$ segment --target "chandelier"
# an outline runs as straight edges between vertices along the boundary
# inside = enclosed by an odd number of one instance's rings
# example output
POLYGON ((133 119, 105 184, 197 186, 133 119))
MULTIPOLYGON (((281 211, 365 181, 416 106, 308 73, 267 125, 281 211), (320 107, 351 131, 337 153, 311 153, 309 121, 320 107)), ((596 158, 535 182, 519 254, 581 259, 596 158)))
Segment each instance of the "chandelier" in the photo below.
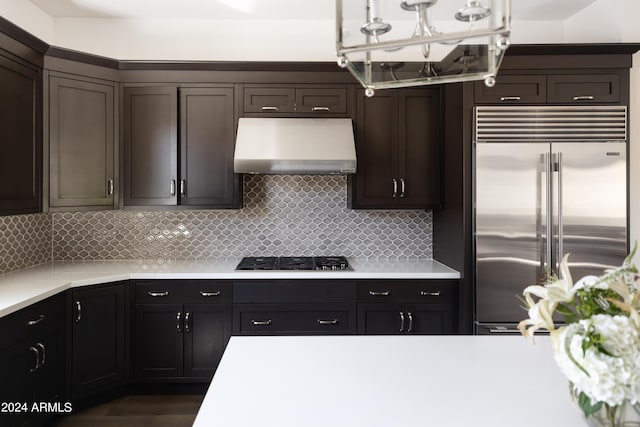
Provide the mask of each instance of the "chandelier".
POLYGON ((510 25, 510 0, 469 0, 457 9, 453 0, 442 0, 439 5, 437 0, 336 0, 336 45, 339 65, 348 69, 365 88, 367 96, 373 96, 376 89, 426 85, 443 83, 482 80, 490 87, 495 85, 495 77, 505 52, 509 45, 510 25), (432 9, 438 12, 439 23, 437 28, 432 17, 432 9))

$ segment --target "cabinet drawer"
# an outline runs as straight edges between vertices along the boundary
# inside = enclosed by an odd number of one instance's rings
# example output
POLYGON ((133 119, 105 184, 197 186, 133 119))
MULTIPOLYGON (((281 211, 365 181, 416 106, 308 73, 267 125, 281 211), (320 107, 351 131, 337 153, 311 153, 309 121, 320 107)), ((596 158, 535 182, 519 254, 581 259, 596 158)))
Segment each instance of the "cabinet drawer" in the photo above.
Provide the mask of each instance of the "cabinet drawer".
POLYGON ((248 305, 234 305, 234 333, 248 335, 281 335, 304 334, 353 334, 356 330, 356 304, 248 304, 248 305))
POLYGON ((358 302, 374 302, 378 303, 391 302, 424 303, 450 304, 456 302, 457 281, 451 280, 427 280, 423 281, 412 281, 408 282, 390 281, 368 282, 358 284, 357 291, 358 302))
POLYGON ((331 281, 308 280, 266 281, 256 281, 234 282, 233 293, 233 303, 299 303, 354 302, 356 298, 355 283, 337 280, 331 281))
POLYGON ((0 343, 0 349, 7 347, 16 342, 26 337, 41 334, 58 323, 64 321, 65 293, 63 292, 46 299, 9 315, 1 319, 0 324, 0 335, 3 339, 0 343))
POLYGON ((496 85, 493 87, 487 87, 482 80, 475 82, 475 103, 502 104, 542 103, 546 102, 547 93, 546 86, 546 76, 534 75, 499 75, 496 79, 496 85))
POLYGON ((617 74, 593 74, 591 75, 551 75, 547 76, 548 100, 551 103, 577 103, 581 104, 586 103, 612 103, 619 102, 620 98, 620 76, 617 74))
POLYGON ((296 111, 300 113, 328 114, 337 113, 346 113, 347 109, 347 88, 301 88, 296 90, 296 111))
POLYGON ((211 280, 195 280, 183 281, 160 280, 156 281, 139 281, 135 283, 135 304, 192 303, 231 303, 232 299, 232 285, 230 282, 211 280))
POLYGON ((295 88, 275 88, 253 87, 245 87, 244 92, 244 103, 243 111, 246 113, 287 113, 295 111, 295 88))

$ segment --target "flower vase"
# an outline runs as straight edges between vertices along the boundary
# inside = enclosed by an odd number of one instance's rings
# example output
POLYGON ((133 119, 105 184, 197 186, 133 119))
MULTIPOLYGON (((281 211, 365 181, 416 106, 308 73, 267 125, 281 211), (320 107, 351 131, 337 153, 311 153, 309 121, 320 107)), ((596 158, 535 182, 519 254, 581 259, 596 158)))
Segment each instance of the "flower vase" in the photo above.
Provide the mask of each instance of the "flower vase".
MULTIPOLYGON (((627 401, 623 401, 621 405, 611 406, 605 403, 599 410, 585 417, 586 424, 591 427, 640 427, 640 403, 633 405, 627 401)), ((570 383, 570 390, 572 399, 576 406, 582 411, 578 403, 578 392, 574 386, 570 383)))

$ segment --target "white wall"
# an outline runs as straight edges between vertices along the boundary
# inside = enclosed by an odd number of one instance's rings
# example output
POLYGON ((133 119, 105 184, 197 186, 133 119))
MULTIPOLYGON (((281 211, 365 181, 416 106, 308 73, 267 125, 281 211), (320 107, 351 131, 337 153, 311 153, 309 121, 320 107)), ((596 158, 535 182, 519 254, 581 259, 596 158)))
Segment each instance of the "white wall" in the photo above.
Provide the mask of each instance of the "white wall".
POLYGON ((35 36, 50 44, 53 42, 53 32, 54 22, 53 18, 44 12, 29 1, 25 0, 0 0, 0 16, 8 20, 35 36))

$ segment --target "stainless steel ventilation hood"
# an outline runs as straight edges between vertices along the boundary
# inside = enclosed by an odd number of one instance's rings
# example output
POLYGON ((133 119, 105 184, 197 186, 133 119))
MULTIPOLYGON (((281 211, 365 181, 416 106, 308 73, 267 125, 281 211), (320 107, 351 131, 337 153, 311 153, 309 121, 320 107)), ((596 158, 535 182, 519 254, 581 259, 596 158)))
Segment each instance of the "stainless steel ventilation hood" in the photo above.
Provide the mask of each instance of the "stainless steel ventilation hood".
POLYGON ((289 174, 349 174, 356 172, 356 159, 355 144, 351 119, 333 118, 239 118, 234 159, 234 172, 239 173, 289 174))

